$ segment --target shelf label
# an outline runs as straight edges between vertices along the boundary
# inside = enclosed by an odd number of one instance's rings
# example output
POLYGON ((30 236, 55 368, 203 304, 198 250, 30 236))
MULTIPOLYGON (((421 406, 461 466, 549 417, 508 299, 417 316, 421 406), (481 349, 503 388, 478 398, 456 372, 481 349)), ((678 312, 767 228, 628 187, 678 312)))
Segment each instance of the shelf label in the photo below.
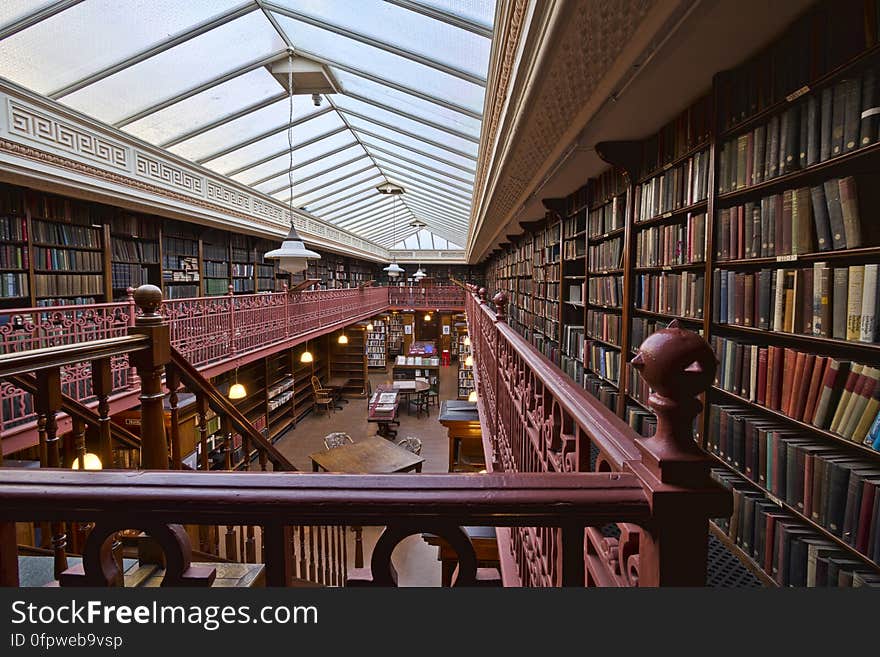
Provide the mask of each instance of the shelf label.
POLYGON ((663 167, 663 171, 669 170, 673 166, 671 162, 670 163, 666 163, 663 167))
POLYGON ((810 91, 809 85, 804 85, 804 86, 788 95, 786 98, 787 102, 792 102, 810 91))
POLYGON ((663 272, 664 271, 670 271, 672 270, 672 266, 666 265, 662 267, 663 272))
POLYGON ((673 216, 673 212, 670 211, 665 213, 661 216, 664 218, 668 218, 673 216))
POLYGON ((776 262, 788 262, 797 261, 799 255, 795 254, 790 254, 788 255, 780 255, 776 256, 776 262))

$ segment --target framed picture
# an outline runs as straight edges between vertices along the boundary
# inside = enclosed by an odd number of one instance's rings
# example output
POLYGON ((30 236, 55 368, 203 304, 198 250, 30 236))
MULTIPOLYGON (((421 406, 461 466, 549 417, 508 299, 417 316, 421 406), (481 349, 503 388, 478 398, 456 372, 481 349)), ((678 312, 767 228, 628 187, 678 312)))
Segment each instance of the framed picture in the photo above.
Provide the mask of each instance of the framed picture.
POLYGON ((442 330, 443 334, 445 335, 449 335, 450 333, 450 326, 448 325, 443 325, 442 330))
POLYGON ((412 334, 412 328, 413 328, 411 324, 405 324, 404 327, 404 333, 408 335, 412 334))

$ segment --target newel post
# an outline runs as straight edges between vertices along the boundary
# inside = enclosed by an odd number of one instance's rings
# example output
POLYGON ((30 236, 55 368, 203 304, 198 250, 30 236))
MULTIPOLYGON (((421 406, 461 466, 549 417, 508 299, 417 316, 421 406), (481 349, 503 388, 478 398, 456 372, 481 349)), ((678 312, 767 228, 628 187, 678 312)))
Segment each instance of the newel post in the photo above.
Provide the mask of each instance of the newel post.
POLYGON ((141 406, 142 469, 168 469, 168 448, 165 432, 163 403, 164 395, 161 378, 165 364, 170 361, 170 333, 169 328, 158 311, 162 301, 162 294, 160 289, 152 285, 142 285, 135 291, 134 298, 142 313, 137 319, 134 327, 129 330, 129 334, 147 336, 151 341, 148 349, 132 352, 129 357, 136 369, 141 382, 141 392, 139 398, 141 406))
POLYGON ((657 415, 657 431, 653 437, 635 440, 642 456, 641 463, 632 465, 633 471, 640 477, 651 500, 652 520, 641 542, 638 573, 640 586, 705 586, 707 560, 708 519, 730 514, 732 504, 730 495, 710 479, 711 458, 697 446, 693 433, 693 422, 703 408, 698 396, 707 391, 714 378, 717 363, 714 353, 706 341, 696 333, 679 328, 674 321, 668 328, 659 330, 647 338, 632 361, 633 367, 639 369, 652 390, 648 403, 657 415))

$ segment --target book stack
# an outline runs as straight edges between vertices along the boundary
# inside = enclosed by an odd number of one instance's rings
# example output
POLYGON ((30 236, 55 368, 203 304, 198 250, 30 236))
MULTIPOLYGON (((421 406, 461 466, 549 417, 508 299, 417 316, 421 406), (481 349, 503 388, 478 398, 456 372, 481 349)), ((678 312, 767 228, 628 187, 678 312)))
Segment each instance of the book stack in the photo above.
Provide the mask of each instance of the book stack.
POLYGON ((695 154, 676 166, 672 167, 642 183, 635 188, 635 208, 637 221, 645 221, 671 213, 706 199, 708 194, 709 150, 704 150, 695 154))
POLYGON ((695 272, 684 272, 680 273, 652 274, 640 274, 636 279, 634 300, 636 307, 646 311, 696 319, 703 318, 703 294, 704 274, 695 272))
POLYGON ((609 275, 605 276, 591 277, 588 281, 588 301, 592 304, 605 307, 618 307, 621 305, 623 296, 623 276, 619 275, 609 275))
POLYGON ((591 372, 585 372, 583 385, 586 390, 600 401, 600 403, 612 410, 616 407, 619 394, 617 388, 595 374, 591 372))
POLYGON ((694 214, 689 213, 685 223, 648 227, 636 233, 636 250, 635 265, 641 268, 701 263, 705 258, 706 226, 706 213, 694 214))
POLYGON ((372 331, 366 331, 366 341, 365 346, 368 363, 368 367, 378 367, 385 368, 386 364, 386 328, 384 320, 371 320, 373 327, 372 331))
POLYGON ((619 195, 613 197, 608 201, 590 210, 588 218, 588 233, 591 238, 600 238, 604 236, 608 233, 623 228, 625 221, 625 214, 626 200, 625 196, 619 195))
POLYGON ((604 271, 618 269, 622 266, 622 253, 623 241, 622 237, 616 237, 602 241, 597 244, 589 246, 589 267, 591 271, 604 271))

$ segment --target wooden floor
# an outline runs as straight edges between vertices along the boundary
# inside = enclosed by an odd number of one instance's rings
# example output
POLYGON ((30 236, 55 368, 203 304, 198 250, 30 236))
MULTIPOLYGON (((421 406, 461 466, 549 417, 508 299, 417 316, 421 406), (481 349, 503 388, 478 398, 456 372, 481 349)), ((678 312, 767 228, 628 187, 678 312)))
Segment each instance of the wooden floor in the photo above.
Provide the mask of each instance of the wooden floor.
MULTIPOLYGON (((277 442, 276 447, 300 470, 311 472, 312 466, 309 454, 324 449, 323 438, 329 433, 337 431, 348 433, 356 442, 369 436, 375 435, 377 425, 366 421, 367 400, 363 399, 352 399, 340 409, 328 415, 320 411, 312 412, 277 442)), ((448 446, 446 428, 437 421, 439 406, 433 406, 427 418, 423 412, 420 416, 401 411, 397 439, 407 436, 416 436, 422 440, 423 472, 448 472, 448 446)), ((401 586, 439 586, 441 576, 436 547, 429 546, 417 535, 405 540, 394 553, 393 560, 401 586)), ((457 394, 457 364, 440 368, 440 399, 455 399, 457 394)), ((365 563, 369 563, 369 554, 382 528, 364 528, 365 563)), ((390 367, 385 371, 371 368, 370 379, 374 389, 378 384, 392 381, 390 367)))

